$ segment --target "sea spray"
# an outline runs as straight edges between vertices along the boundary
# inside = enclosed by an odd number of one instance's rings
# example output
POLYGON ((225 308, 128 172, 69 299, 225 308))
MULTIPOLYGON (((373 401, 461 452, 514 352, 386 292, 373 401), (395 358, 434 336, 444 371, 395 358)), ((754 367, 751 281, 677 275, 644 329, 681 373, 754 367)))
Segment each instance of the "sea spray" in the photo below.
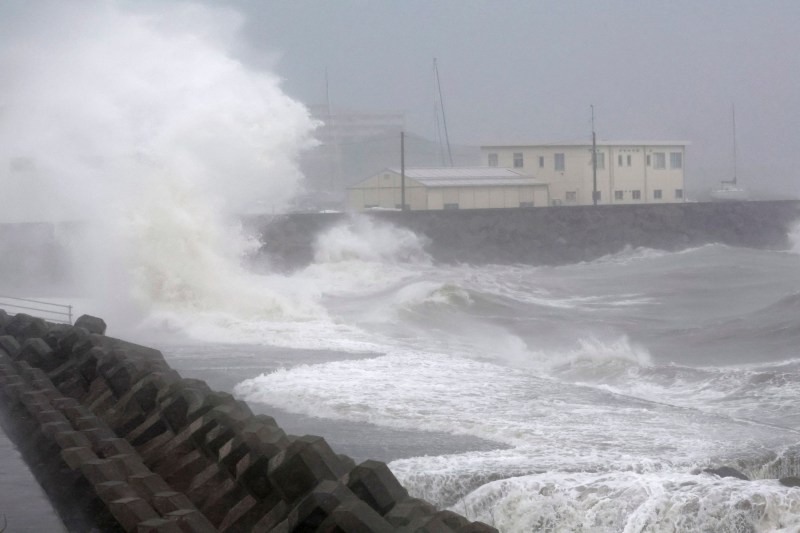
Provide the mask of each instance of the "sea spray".
POLYGON ((80 289, 92 289, 119 308, 136 304, 144 315, 156 310, 198 311, 222 307, 232 312, 274 317, 308 313, 310 307, 253 280, 238 264, 251 245, 241 234, 232 216, 245 212, 266 211, 283 206, 299 187, 302 177, 294 161, 301 150, 311 145, 314 125, 307 110, 284 94, 275 75, 250 68, 234 57, 241 18, 231 10, 188 4, 134 6, 109 1, 65 5, 52 1, 14 7, 26 31, 6 31, 0 51, 0 66, 6 74, 0 88, 0 159, 14 163, 1 168, 8 193, 0 196, 0 211, 7 220, 80 220, 84 229, 72 236, 73 257, 88 280, 80 289))
POLYGON ((430 264, 431 259, 424 249, 428 242, 426 238, 416 234, 411 230, 373 219, 365 215, 353 214, 344 222, 317 236, 314 246, 314 255, 316 263, 329 263, 354 260, 377 262, 405 262, 430 264))

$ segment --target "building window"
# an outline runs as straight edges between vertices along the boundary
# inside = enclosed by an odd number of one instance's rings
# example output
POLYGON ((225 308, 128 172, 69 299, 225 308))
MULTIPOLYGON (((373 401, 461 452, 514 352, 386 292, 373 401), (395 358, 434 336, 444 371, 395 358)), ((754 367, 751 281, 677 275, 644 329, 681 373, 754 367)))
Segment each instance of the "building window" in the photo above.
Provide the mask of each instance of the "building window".
POLYGON ((565 157, 564 153, 556 153, 554 160, 554 169, 557 171, 565 171, 565 157))
POLYGON ((662 190, 658 189, 657 189, 653 191, 654 197, 654 199, 658 200, 662 199, 662 190))
POLYGON ((565 195, 565 201, 568 203, 575 203, 577 200, 577 192, 575 191, 567 191, 565 195))
POLYGON ((520 202, 519 207, 522 208, 530 208, 534 207, 534 203, 532 202, 520 202))
POLYGON ((539 168, 544 168, 545 160, 544 156, 539 156, 539 168))
POLYGON ((598 203, 601 202, 602 197, 601 192, 602 191, 593 191, 593 196, 594 198, 598 203))
POLYGON ((633 190, 634 191, 631 191, 633 200, 640 200, 641 198, 641 191, 639 190, 633 190))
POLYGON ((654 158, 654 162, 653 167, 656 169, 665 169, 666 167, 665 156, 665 152, 654 152, 653 154, 654 158))
POLYGON ((597 169, 604 169, 605 167, 605 153, 603 152, 596 152, 595 154, 596 166, 597 169))
POLYGON ((647 166, 651 166, 651 156, 648 154, 646 157, 646 164, 647 166))
POLYGON ((514 153, 513 156, 513 167, 516 168, 522 168, 523 166, 523 154, 521 153, 514 153))
POLYGON ((682 152, 670 152, 670 169, 682 169, 682 152))
POLYGON ((619 154, 618 157, 618 166, 621 167, 623 166, 623 158, 622 154, 619 154))
POLYGON ((552 201, 552 205, 555 206, 559 206, 563 204, 563 201, 559 199, 553 199, 552 201))
POLYGON ((631 162, 632 158, 631 155, 627 155, 627 166, 629 167, 631 166, 631 162))
POLYGON ((488 156, 488 166, 491 167, 497 167, 498 165, 498 154, 494 153, 489 153, 488 156))
POLYGON ((618 190, 616 191, 615 192, 615 200, 623 200, 624 195, 623 192, 624 191, 618 190))
POLYGON ((675 189, 675 199, 683 199, 683 190, 681 189, 675 189))
POLYGON ((443 209, 446 210, 455 210, 459 209, 459 204, 457 203, 444 203, 443 205, 443 209))

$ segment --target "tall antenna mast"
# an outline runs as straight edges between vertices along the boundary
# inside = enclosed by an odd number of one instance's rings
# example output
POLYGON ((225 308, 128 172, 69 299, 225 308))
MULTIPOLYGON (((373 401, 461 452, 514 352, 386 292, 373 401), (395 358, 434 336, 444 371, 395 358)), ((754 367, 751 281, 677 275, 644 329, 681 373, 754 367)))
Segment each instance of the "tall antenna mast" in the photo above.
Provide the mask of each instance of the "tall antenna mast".
POLYGON ((592 108, 592 205, 597 205, 597 137, 594 132, 594 104, 588 106, 592 108))
POLYGON ((735 104, 732 104, 732 113, 733 135, 733 157, 734 169, 732 183, 735 186, 737 183, 737 157, 736 134, 736 127, 735 108, 735 104))
POLYGON ((336 186, 341 186, 341 148, 339 142, 338 126, 335 122, 331 104, 329 85, 328 70, 326 66, 325 71, 325 94, 327 111, 325 119, 325 125, 330 129, 332 144, 330 155, 333 160, 332 164, 332 168, 329 179, 329 188, 330 192, 335 192, 336 186))
MULTIPOLYGON (((442 120, 447 151, 450 166, 453 167, 453 161, 447 125, 441 86, 436 57, 433 59, 434 79, 438 95, 438 103, 441 110, 442 120)), ((437 131, 438 129, 438 112, 436 117, 437 131)))

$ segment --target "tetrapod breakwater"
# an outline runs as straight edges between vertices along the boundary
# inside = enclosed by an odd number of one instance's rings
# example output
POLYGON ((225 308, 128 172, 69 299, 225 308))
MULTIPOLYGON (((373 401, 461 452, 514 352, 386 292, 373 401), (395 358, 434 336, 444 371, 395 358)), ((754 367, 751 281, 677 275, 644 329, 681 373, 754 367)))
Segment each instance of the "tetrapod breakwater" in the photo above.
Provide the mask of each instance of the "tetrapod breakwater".
POLYGON ((350 457, 336 453, 322 437, 287 435, 269 415, 254 415, 247 404, 226 393, 213 391, 204 381, 182 378, 157 350, 104 335, 107 324, 100 318, 83 315, 72 325, 56 324, 22 313, 10 315, 0 308, 0 419, 7 434, 13 439, 69 531, 140 532, 389 532, 490 532, 496 529, 411 497, 383 462, 368 460, 357 465, 350 457))

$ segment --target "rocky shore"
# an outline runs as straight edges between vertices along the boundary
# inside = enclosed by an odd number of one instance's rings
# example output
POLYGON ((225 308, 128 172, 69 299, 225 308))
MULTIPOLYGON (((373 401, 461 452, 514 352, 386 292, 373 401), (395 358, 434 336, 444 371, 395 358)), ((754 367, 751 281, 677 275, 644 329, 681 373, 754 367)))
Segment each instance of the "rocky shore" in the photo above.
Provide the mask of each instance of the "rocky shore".
POLYGON ((427 532, 489 532, 495 529, 410 497, 384 463, 368 460, 357 465, 347 456, 336 454, 321 436, 288 436, 269 415, 254 415, 246 404, 225 393, 215 392, 203 381, 183 378, 165 362, 159 351, 106 336, 104 320, 84 315, 72 326, 55 324, 24 314, 10 316, 0 309, 0 412, 4 429, 14 441, 70 531, 202 532, 289 531, 352 532, 390 531, 427 532))

